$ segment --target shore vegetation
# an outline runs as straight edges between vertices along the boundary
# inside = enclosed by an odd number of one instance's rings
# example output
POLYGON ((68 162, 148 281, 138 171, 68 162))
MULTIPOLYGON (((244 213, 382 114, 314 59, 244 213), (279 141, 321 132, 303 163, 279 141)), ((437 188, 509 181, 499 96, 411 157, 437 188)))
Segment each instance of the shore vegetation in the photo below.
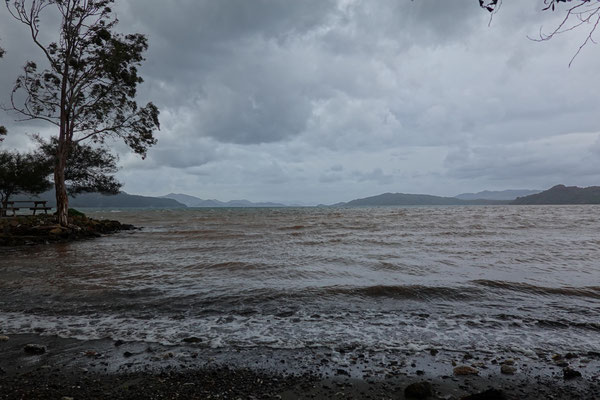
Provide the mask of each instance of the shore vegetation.
POLYGON ((55 126, 57 133, 54 137, 57 146, 53 173, 56 196, 58 223, 64 227, 68 225, 68 193, 66 185, 69 155, 74 145, 86 143, 103 144, 110 139, 120 139, 137 154, 145 157, 148 148, 156 143, 154 133, 159 127, 159 109, 151 102, 140 108, 136 102, 137 88, 143 81, 138 72, 138 68, 144 60, 143 54, 148 48, 147 37, 141 34, 122 34, 115 31, 117 20, 111 8, 113 0, 5 0, 6 7, 12 16, 26 27, 31 39, 40 51, 45 62, 43 66, 31 61, 26 63, 23 74, 17 78, 11 97, 11 110, 25 120, 39 120, 55 126), (49 42, 43 40, 52 36, 44 22, 58 17, 60 24, 55 30, 55 39, 49 42))

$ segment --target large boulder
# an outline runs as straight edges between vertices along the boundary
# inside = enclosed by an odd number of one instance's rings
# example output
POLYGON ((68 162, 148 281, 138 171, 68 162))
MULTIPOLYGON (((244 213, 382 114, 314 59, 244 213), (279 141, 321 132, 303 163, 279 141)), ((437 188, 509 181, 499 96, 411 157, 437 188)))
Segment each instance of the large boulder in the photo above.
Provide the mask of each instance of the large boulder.
POLYGON ((425 399, 429 398, 433 396, 433 389, 432 385, 428 382, 419 382, 408 385, 405 389, 404 394, 407 399, 425 399))

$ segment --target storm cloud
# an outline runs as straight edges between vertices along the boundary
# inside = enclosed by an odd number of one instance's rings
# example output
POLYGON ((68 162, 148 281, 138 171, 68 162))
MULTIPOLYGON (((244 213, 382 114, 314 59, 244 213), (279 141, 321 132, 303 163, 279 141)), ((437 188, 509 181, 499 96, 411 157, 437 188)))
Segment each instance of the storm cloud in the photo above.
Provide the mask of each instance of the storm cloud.
MULTIPOLYGON (((540 44, 526 38, 557 25, 561 12, 542 12, 543 1, 505 2, 492 21, 475 0, 440 1, 434 0, 311 0, 295 1, 273 0, 129 0, 116 3, 120 31, 145 33, 151 43, 142 71, 145 81, 140 90, 140 102, 152 100, 161 110, 161 130, 157 135, 159 142, 142 161, 128 153, 122 144, 114 144, 123 165, 119 175, 127 192, 152 195, 180 192, 207 198, 294 202, 310 204, 342 201, 387 192, 400 192, 454 195, 460 192, 514 188, 544 189, 555 184, 584 185, 600 184, 600 136, 597 89, 600 85, 598 48, 586 47, 569 69, 568 63, 587 33, 583 28, 540 44)), ((39 57, 25 30, 2 9, 0 13, 0 45, 8 51, 0 66, 0 102, 6 103, 14 80, 25 61, 39 57)), ((26 133, 52 134, 51 127, 13 122, 14 115, 2 113, 0 119, 10 130, 4 147, 24 148, 30 145, 26 133)))

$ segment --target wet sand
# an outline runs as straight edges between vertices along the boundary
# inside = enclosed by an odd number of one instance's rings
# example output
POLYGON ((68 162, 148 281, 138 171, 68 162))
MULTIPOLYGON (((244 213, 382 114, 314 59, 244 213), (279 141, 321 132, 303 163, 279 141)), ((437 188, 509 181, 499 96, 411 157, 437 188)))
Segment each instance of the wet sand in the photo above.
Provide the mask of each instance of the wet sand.
POLYGON ((225 350, 205 347, 199 339, 187 338, 184 344, 173 346, 135 342, 118 342, 108 339, 85 341, 35 334, 0 337, 0 399, 195 399, 214 398, 251 399, 342 398, 363 399, 406 398, 405 389, 412 384, 426 381, 431 389, 431 399, 600 399, 600 353, 539 355, 539 361, 521 360, 513 355, 503 355, 454 352, 450 350, 374 353, 351 348, 288 350, 262 348, 225 350), (455 376, 454 368, 466 365, 477 370, 477 375, 455 376), (31 354, 23 350, 28 343, 45 347, 45 354, 31 354), (565 368, 579 372, 583 376, 565 380, 565 368))

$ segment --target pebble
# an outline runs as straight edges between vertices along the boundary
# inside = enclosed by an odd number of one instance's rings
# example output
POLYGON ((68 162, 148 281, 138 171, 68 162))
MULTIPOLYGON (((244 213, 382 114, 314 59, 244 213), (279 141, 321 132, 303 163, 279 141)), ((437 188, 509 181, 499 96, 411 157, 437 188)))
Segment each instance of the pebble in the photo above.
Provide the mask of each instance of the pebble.
POLYGON ((569 365, 569 363, 565 361, 561 361, 556 363, 556 365, 559 367, 568 367, 569 365))
POLYGON ((202 339, 195 337, 187 337, 189 338, 184 338, 183 341, 185 343, 198 343, 202 342, 202 339))
POLYGON ((501 390, 495 389, 490 389, 480 393, 467 396, 461 398, 461 400, 506 400, 506 396, 501 390))
POLYGON ((583 376, 582 375, 581 372, 578 371, 567 367, 563 369, 563 376, 565 380, 569 380, 578 378, 583 376))
POLYGON ((516 368, 510 365, 505 364, 501 366, 501 373, 504 374, 508 375, 512 375, 516 372, 516 368))
POLYGON ((478 370, 472 367, 466 366, 456 366, 453 371, 454 375, 459 376, 472 375, 476 375, 480 372, 478 370))
POLYGON ((404 390, 404 394, 406 398, 415 399, 426 399, 433 396, 433 390, 432 385, 428 382, 419 382, 408 385, 404 390))
POLYGON ((46 347, 41 345, 35 344, 28 344, 24 346, 24 349, 25 353, 35 355, 40 355, 45 353, 46 351, 46 347))

